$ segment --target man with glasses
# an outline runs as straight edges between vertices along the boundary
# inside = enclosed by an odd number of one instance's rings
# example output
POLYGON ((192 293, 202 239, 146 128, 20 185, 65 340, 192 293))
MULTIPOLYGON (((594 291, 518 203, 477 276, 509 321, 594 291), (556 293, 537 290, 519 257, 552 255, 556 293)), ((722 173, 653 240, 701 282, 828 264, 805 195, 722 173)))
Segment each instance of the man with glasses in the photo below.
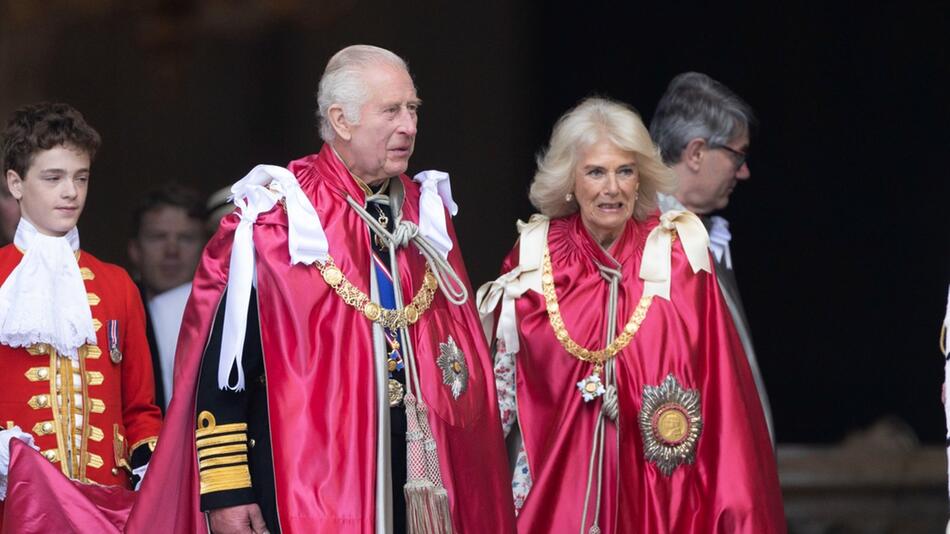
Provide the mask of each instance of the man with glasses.
POLYGON ((713 213, 726 207, 730 196, 739 181, 751 178, 748 157, 751 130, 756 126, 756 119, 750 106, 724 85, 702 73, 688 72, 674 77, 659 103, 650 126, 651 136, 661 151, 664 162, 674 170, 678 178, 677 191, 671 196, 659 195, 661 210, 686 209, 700 216, 710 233, 710 245, 716 265, 717 277, 749 360, 774 444, 774 434, 769 403, 755 355, 748 323, 737 286, 729 246, 731 238, 728 221, 713 213))

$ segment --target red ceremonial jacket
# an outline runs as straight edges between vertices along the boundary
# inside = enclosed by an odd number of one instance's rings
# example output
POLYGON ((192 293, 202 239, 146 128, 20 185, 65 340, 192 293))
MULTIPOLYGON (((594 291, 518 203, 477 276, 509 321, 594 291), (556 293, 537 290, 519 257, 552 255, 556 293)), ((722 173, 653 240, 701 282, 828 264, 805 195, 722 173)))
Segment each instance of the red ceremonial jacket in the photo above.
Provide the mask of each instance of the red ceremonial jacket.
MULTIPOLYGON (((672 247, 670 300, 655 296, 632 342, 616 355, 616 378, 619 406, 618 423, 606 422, 604 478, 599 527, 603 533, 687 533, 757 534, 786 532, 774 455, 751 373, 713 274, 692 271, 678 238, 672 247), (664 401, 645 406, 645 388, 660 387, 671 373, 684 391, 698 392, 701 429, 693 452, 694 462, 678 465, 668 476, 644 456, 646 443, 655 441, 664 401), (644 430, 640 414, 645 409, 649 430, 644 430)), ((518 418, 533 483, 517 519, 519 533, 577 533, 581 526, 593 436, 601 401, 585 402, 576 384, 592 374, 592 364, 572 356, 555 337, 544 295, 529 291, 516 301, 520 348, 515 358, 518 418)), ((592 259, 607 267, 613 264, 576 215, 551 220, 547 241, 560 313, 569 336, 579 345, 594 351, 605 347, 606 311, 609 287, 592 259)), ((617 329, 621 331, 640 300, 644 285, 639 274, 646 237, 657 222, 655 217, 646 222, 630 220, 610 252, 620 265, 622 277, 618 292, 617 329)), ((519 264, 517 246, 502 265, 505 273, 519 264)), ((590 526, 594 512, 592 503, 584 530, 590 526)))
MULTIPOLYGON (((15 425, 33 435, 42 455, 71 479, 105 485, 129 486, 129 459, 133 450, 141 446, 154 447, 161 425, 161 412, 154 402, 152 365, 145 333, 144 313, 138 290, 122 268, 100 261, 86 251, 79 251, 78 262, 88 295, 96 336, 96 344, 80 347, 78 365, 65 358, 51 355, 45 345, 16 349, 0 345, 0 373, 5 383, 0 390, 0 422, 5 428, 15 425), (115 363, 110 357, 108 330, 109 321, 116 321, 121 362, 115 363), (72 408, 76 417, 71 422, 62 400, 71 398, 83 401, 72 408), (75 444, 70 461, 65 456, 71 452, 64 445, 70 441, 75 444)), ((0 284, 6 279, 24 256, 13 244, 0 248, 0 284)))

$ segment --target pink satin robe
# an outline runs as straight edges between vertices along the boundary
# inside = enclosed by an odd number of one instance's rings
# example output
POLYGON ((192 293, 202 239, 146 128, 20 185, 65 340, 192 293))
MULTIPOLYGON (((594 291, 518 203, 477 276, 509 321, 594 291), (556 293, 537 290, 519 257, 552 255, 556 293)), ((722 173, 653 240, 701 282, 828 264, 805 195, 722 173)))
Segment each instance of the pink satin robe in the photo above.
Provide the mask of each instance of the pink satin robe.
MULTIPOLYGON (((677 239, 672 252, 671 300, 655 297, 634 340, 616 356, 616 374, 620 411, 617 425, 607 422, 603 493, 599 526, 604 534, 639 533, 784 533, 786 529, 774 456, 749 367, 713 274, 693 272, 677 239), (644 459, 644 445, 638 421, 644 386, 658 386, 670 372, 685 389, 699 389, 703 427, 695 451, 695 463, 680 465, 668 477, 644 459)), ((529 290, 516 303, 520 348, 515 358, 518 417, 533 484, 518 517, 519 533, 580 533, 593 432, 601 401, 584 402, 575 384, 592 373, 592 364, 574 358, 559 343, 550 324, 543 295, 529 290)), ((560 310, 571 338, 591 350, 605 348, 606 310, 609 287, 592 260, 613 265, 576 215, 551 221, 548 242, 560 310)), ((631 220, 609 252, 622 265, 617 314, 618 332, 625 325, 639 301, 644 286, 638 275, 646 236, 657 223, 656 217, 644 223, 631 220)), ((503 264, 504 273, 519 263, 517 246, 503 264)), ((592 497, 584 534, 592 522, 594 501, 592 497)))

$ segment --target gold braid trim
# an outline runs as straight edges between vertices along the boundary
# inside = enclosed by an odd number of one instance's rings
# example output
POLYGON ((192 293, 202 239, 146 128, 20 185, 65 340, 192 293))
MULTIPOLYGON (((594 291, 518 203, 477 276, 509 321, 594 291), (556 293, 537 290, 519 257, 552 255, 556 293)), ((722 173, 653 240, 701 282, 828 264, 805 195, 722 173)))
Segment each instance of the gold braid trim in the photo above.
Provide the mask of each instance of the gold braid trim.
POLYGON ((235 453, 246 452, 247 448, 246 423, 233 423, 217 425, 214 415, 208 411, 202 411, 197 418, 196 443, 199 465, 200 491, 202 495, 209 492, 233 490, 251 487, 251 483, 246 454, 234 454, 218 458, 206 458, 216 453, 235 453), (235 443, 224 447, 208 447, 214 445, 220 445, 225 443, 235 443), (218 466, 226 463, 239 465, 218 466))
POLYGON ((233 434, 227 434, 225 435, 201 438, 196 441, 196 447, 198 448, 221 445, 235 443, 246 443, 247 441, 246 433, 237 433, 233 434))
POLYGON ((199 461, 199 469, 203 469, 215 466, 233 464, 247 464, 248 458, 246 454, 238 454, 240 455, 235 455, 211 458, 202 460, 199 461))
POLYGON ((136 442, 129 447, 129 455, 131 456, 139 446, 147 445, 150 451, 154 452, 157 445, 157 436, 152 436, 147 438, 142 439, 136 442))
POLYGON ((336 266, 332 258, 328 256, 326 263, 315 262, 317 267, 326 283, 349 305, 356 309, 371 321, 375 322, 392 331, 414 324, 427 311, 431 304, 438 286, 438 282, 427 264, 422 285, 410 303, 403 308, 398 310, 387 309, 374 302, 363 292, 348 281, 340 268, 336 266))
POLYGON ((210 492, 223 491, 248 488, 252 486, 248 467, 245 465, 206 468, 200 472, 200 493, 203 495, 210 492))
POLYGON ((247 453, 247 443, 239 443, 237 444, 205 448, 197 450, 199 460, 214 456, 235 453, 247 453))
POLYGON ((583 361, 593 363, 595 367, 595 372, 601 368, 606 361, 612 358, 629 345, 640 327, 652 302, 653 296, 641 297, 637 306, 619 336, 609 345, 603 349, 593 351, 581 346, 570 337, 560 312, 555 289, 553 271, 548 249, 545 247, 543 258, 542 273, 542 291, 545 298, 549 320, 556 337, 564 349, 573 356, 583 361))

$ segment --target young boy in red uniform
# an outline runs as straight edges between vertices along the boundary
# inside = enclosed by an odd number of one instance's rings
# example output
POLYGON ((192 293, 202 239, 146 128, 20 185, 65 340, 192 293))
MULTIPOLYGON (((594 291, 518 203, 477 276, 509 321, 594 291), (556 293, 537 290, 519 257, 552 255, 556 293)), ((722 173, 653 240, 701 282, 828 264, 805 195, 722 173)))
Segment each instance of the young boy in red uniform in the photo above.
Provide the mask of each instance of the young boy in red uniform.
POLYGON ((92 161, 100 144, 100 136, 70 105, 43 103, 17 109, 4 131, 2 157, 4 178, 13 197, 19 202, 21 216, 13 243, 0 249, 0 374, 4 382, 0 397, 0 500, 5 496, 9 440, 16 437, 32 444, 68 478, 87 483, 134 487, 144 474, 161 426, 161 414, 154 402, 152 367, 145 334, 143 307, 136 287, 122 268, 101 261, 80 248, 76 225, 85 204, 92 161))

